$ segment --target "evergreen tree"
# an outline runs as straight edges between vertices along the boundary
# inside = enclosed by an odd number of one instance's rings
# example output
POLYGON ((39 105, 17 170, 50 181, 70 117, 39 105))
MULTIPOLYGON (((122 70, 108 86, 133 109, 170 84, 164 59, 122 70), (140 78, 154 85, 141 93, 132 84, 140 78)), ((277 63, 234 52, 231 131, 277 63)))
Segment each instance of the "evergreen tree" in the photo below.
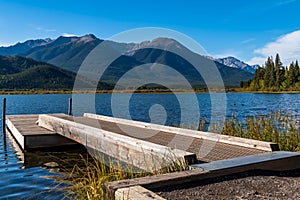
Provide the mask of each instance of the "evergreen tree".
POLYGON ((273 85, 274 87, 275 81, 275 76, 274 78, 275 68, 274 63, 272 57, 268 57, 266 64, 265 62, 265 67, 264 82, 266 87, 271 88, 273 85))
POLYGON ((295 72, 296 82, 300 82, 300 71, 298 62, 296 59, 295 66, 295 72))
POLYGON ((293 61, 290 65, 288 72, 288 81, 289 87, 293 87, 295 84, 296 80, 295 65, 293 61))
POLYGON ((264 81, 262 82, 261 80, 264 80, 265 72, 265 68, 261 67, 260 67, 256 70, 253 81, 253 88, 254 86, 255 90, 257 90, 261 89, 265 87, 265 85, 264 81))
POLYGON ((300 90, 300 69, 298 61, 290 63, 289 67, 284 67, 280 59, 279 54, 276 54, 275 60, 274 62, 272 57, 268 57, 267 61, 265 62, 265 66, 259 67, 256 71, 253 79, 246 82, 241 83, 241 86, 250 88, 252 90, 270 90, 274 91, 289 90, 300 90))
POLYGON ((278 53, 277 52, 275 59, 275 87, 278 89, 280 89, 283 81, 284 81, 284 66, 283 68, 282 63, 281 61, 278 53))

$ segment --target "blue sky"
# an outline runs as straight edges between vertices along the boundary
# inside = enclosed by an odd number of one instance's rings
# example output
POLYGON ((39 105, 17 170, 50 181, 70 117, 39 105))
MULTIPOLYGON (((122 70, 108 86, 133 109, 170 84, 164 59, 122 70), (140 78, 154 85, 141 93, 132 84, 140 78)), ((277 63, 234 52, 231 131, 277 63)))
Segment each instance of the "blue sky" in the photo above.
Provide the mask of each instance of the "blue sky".
POLYGON ((262 64, 267 56, 273 55, 278 51, 281 55, 282 59, 285 64, 292 60, 300 59, 300 23, 299 16, 300 0, 261 0, 245 1, 241 0, 221 1, 212 0, 208 1, 194 0, 176 1, 159 0, 145 1, 140 0, 126 1, 91 1, 87 0, 83 1, 55 0, 48 1, 0 0, 0 46, 13 44, 20 41, 37 38, 55 38, 64 34, 82 35, 92 33, 98 37, 104 39, 118 33, 129 29, 145 27, 160 27, 172 29, 190 36, 203 46, 208 53, 214 56, 219 57, 231 55, 248 62, 262 64))

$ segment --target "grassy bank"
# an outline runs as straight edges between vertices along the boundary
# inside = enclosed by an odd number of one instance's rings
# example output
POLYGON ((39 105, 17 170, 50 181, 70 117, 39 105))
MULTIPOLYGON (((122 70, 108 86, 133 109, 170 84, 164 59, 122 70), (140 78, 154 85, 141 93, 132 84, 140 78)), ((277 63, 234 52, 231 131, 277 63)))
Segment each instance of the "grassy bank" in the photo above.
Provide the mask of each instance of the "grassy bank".
POLYGON ((72 90, 0 90, 0 95, 15 95, 38 94, 71 94, 72 92, 72 90))
POLYGON ((279 91, 273 90, 253 90, 249 88, 228 88, 227 87, 226 92, 245 93, 262 93, 279 94, 286 94, 284 93, 292 94, 296 94, 300 93, 300 90, 283 90, 279 91))
MULTIPOLYGON (((144 90, 135 90, 137 91, 131 90, 95 90, 97 91, 91 90, 74 91, 72 90, 0 90, 0 95, 9 95, 28 94, 74 94, 95 94, 93 93, 99 94, 103 94, 120 93, 129 94, 133 93, 150 94, 172 94, 173 92, 178 93, 204 93, 209 91, 203 89, 191 90, 193 91, 187 90, 182 90, 180 89, 172 91, 168 90, 160 89, 146 90, 142 89, 144 90)), ((216 90, 214 91, 218 92, 221 90, 216 90)))
POLYGON ((296 116, 284 113, 278 112, 276 113, 271 113, 267 116, 247 117, 246 121, 241 121, 237 120, 233 115, 231 119, 225 121, 224 127, 220 134, 222 134, 239 137, 258 140, 270 142, 278 143, 280 150, 289 151, 300 151, 300 128, 299 130, 300 123, 299 119, 296 118, 296 116))

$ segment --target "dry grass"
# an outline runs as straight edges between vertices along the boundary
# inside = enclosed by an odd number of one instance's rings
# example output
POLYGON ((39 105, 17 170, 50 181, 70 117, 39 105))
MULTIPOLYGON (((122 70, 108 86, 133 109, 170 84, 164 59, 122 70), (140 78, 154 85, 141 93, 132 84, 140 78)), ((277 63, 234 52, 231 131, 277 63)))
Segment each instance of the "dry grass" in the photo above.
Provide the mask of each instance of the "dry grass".
POLYGON ((178 160, 174 162, 166 167, 160 170, 153 172, 148 172, 140 170, 131 165, 127 165, 118 161, 112 159, 108 160, 102 156, 92 157, 93 156, 82 157, 83 165, 75 165, 72 170, 67 172, 68 178, 60 180, 70 185, 64 188, 67 192, 67 197, 71 197, 73 199, 104 199, 105 195, 105 191, 103 188, 104 184, 108 182, 135 178, 167 173, 186 170, 188 166, 186 162, 182 160, 178 160))

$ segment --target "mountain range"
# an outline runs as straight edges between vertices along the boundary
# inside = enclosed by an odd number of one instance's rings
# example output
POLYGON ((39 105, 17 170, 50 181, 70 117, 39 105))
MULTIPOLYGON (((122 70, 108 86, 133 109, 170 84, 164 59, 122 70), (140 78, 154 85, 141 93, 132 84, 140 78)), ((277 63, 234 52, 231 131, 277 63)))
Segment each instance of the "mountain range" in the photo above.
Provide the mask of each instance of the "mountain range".
MULTIPOLYGON (((127 72, 139 66, 149 63, 155 63, 169 66, 175 69, 187 79, 193 87, 202 88, 206 87, 205 83, 203 79, 191 64, 184 59, 171 52, 181 52, 186 55, 193 55, 203 66, 211 60, 217 67, 224 81, 225 87, 239 87, 240 81, 245 81, 251 79, 255 70, 255 66, 251 66, 235 58, 231 57, 219 59, 209 59, 205 56, 194 53, 180 43, 175 40, 167 38, 157 38, 151 41, 146 41, 139 43, 122 43, 110 41, 105 42, 114 50, 123 54, 110 64, 109 68, 106 70, 101 79, 102 84, 101 88, 107 88, 112 89, 119 79, 127 72)), ((77 71, 88 54, 98 45, 104 41, 90 34, 80 37, 67 37, 61 36, 56 39, 44 39, 30 40, 7 47, 0 47, 0 51, 1 59, 11 60, 16 63, 22 58, 26 62, 30 63, 36 60, 38 66, 47 66, 58 71, 53 74, 64 73, 67 80, 74 80, 74 75, 77 71)), ((155 67, 155 72, 152 68, 146 69, 151 75, 156 76, 163 72, 159 67, 155 67)), ((26 67, 22 70, 13 71, 16 78, 18 73, 24 73, 28 70, 33 74, 34 68, 30 67, 26 67)), ((176 86, 176 81, 172 76, 167 74, 164 79, 173 81, 176 86)), ((138 81, 136 77, 132 76, 130 81, 138 81)), ((12 76, 12 73, 2 74, 2 79, 5 75, 12 76)), ((0 68, 4 69, 1 63, 0 68)), ((66 87, 70 86, 66 82, 66 87)), ((2 84, 0 88, 5 88, 2 84)), ((59 75, 60 79, 64 77, 59 75)), ((26 72, 28 77, 29 72, 26 72)), ((15 63, 10 64, 15 65, 15 63)))

